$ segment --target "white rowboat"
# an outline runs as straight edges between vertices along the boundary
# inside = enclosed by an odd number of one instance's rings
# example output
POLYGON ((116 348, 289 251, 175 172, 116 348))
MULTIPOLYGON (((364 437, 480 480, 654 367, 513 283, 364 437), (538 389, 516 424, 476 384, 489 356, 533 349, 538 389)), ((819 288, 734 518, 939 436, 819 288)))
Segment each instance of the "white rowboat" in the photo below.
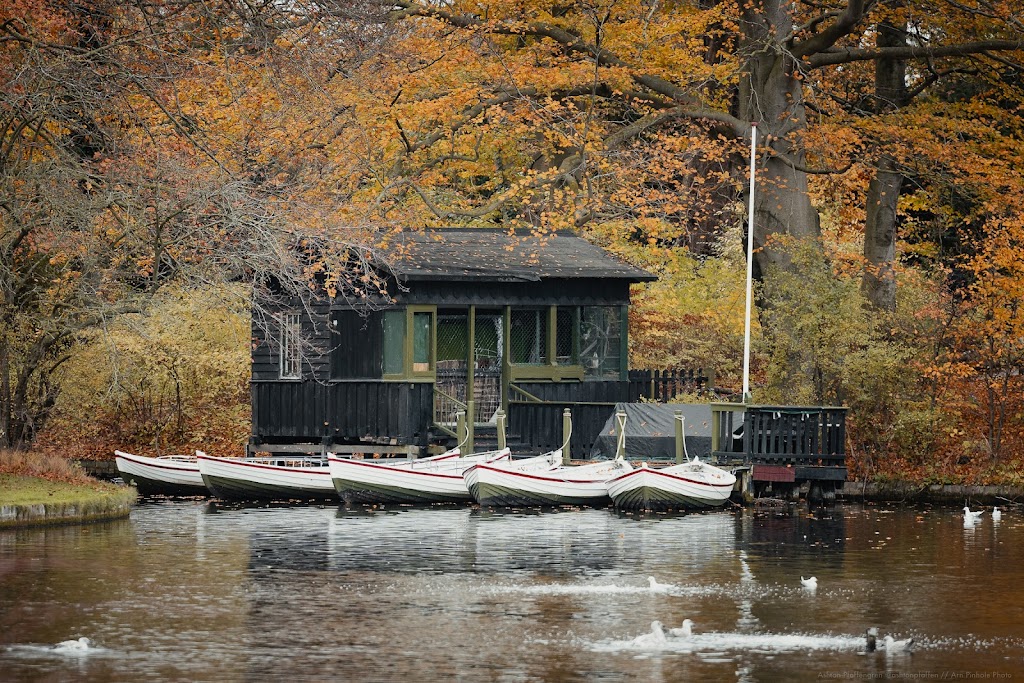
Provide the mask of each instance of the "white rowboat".
POLYGON ((602 506, 610 502, 605 482, 611 478, 631 470, 632 466, 623 459, 590 463, 585 465, 557 467, 546 471, 518 471, 504 463, 493 464, 489 463, 477 466, 477 501, 484 506, 540 506, 579 505, 602 506))
POLYGON ((715 507, 723 505, 731 495, 736 479, 732 473, 696 459, 688 462, 663 468, 655 469, 642 462, 640 467, 609 480, 607 484, 608 493, 617 508, 629 510, 645 510, 658 511, 715 507))
POLYGON ((494 460, 506 460, 511 456, 508 448, 502 450, 445 459, 408 460, 387 464, 371 461, 339 458, 329 453, 328 461, 331 478, 338 495, 348 503, 374 504, 379 503, 418 503, 463 502, 472 499, 463 477, 464 471, 473 465, 494 460))
MULTIPOLYGON (((561 448, 541 455, 517 460, 501 461, 502 467, 521 472, 541 472, 558 468, 562 463, 563 453, 561 448)), ((478 501, 478 465, 474 465, 464 471, 463 476, 467 487, 473 499, 478 501)))
POLYGON ((211 493, 220 498, 231 500, 337 500, 327 464, 319 457, 222 458, 210 456, 200 451, 197 454, 202 479, 211 493))
POLYGON ((125 481, 135 485, 141 495, 205 496, 209 493, 202 479, 195 455, 171 455, 156 457, 141 456, 115 450, 115 461, 118 470, 125 481))

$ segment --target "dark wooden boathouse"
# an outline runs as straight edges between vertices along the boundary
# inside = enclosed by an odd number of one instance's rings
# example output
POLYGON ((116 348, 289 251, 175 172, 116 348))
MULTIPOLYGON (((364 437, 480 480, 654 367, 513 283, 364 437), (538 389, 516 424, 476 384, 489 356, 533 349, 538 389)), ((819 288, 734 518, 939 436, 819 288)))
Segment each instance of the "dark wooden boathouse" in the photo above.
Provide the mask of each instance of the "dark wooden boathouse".
POLYGON ((507 415, 508 434, 519 452, 538 452, 561 445, 563 408, 573 409, 572 457, 585 457, 616 402, 631 400, 627 352, 627 316, 631 284, 657 279, 573 234, 512 234, 502 229, 452 229, 405 230, 390 238, 387 261, 377 265, 387 281, 386 303, 365 307, 339 298, 276 312, 269 326, 253 324, 252 377, 252 432, 249 451, 423 454, 455 443, 456 414, 464 412, 477 437, 486 437, 501 410, 507 415))

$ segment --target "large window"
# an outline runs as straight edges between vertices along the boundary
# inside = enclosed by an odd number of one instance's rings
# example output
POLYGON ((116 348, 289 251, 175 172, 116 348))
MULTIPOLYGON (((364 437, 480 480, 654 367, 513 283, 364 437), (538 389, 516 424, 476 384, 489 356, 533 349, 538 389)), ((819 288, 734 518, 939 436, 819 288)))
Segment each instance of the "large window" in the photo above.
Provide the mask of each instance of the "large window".
POLYGON ((511 311, 510 354, 512 363, 523 365, 539 365, 546 364, 548 360, 547 348, 548 308, 539 309, 520 309, 511 311))
POLYGON ((433 376, 435 369, 435 348, 434 335, 435 311, 431 308, 421 306, 383 311, 383 355, 382 364, 384 377, 391 379, 433 376))
POLYGON ((555 347, 556 365, 577 365, 577 344, 578 340, 576 332, 578 328, 577 315, 578 311, 577 307, 559 307, 556 312, 555 347))
POLYGON ((301 350, 300 346, 301 336, 300 316, 296 313, 289 313, 280 315, 279 375, 280 379, 301 379, 301 350))
POLYGON ((388 375, 404 375, 405 324, 406 320, 406 310, 386 310, 383 315, 383 374, 388 375))
POLYGON ((621 376, 622 358, 622 321, 619 307, 591 307, 581 307, 580 344, 579 358, 587 377, 617 379, 621 376))

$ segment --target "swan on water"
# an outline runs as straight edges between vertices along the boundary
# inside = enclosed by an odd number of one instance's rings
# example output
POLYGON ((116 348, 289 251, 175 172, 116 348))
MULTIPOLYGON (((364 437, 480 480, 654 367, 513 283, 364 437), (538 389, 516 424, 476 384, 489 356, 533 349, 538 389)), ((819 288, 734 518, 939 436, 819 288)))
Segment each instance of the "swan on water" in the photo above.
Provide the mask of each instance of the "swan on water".
POLYGON ((817 588, 817 577, 813 576, 809 578, 805 578, 801 575, 800 579, 803 587, 812 590, 817 588))
POLYGON ((688 637, 692 635, 692 629, 693 623, 691 619, 684 619, 680 628, 673 628, 669 630, 668 635, 675 637, 688 637))
POLYGON ((992 518, 993 520, 997 520, 1001 519, 1002 513, 1002 511, 996 506, 997 507, 993 507, 992 514, 992 518))
POLYGON ((667 638, 664 632, 661 621, 656 620, 651 623, 651 632, 640 635, 633 639, 632 643, 635 645, 655 645, 667 642, 667 638))
POLYGON ((77 651, 88 650, 92 644, 89 638, 83 637, 77 638, 79 639, 62 641, 54 646, 54 650, 69 651, 77 651))

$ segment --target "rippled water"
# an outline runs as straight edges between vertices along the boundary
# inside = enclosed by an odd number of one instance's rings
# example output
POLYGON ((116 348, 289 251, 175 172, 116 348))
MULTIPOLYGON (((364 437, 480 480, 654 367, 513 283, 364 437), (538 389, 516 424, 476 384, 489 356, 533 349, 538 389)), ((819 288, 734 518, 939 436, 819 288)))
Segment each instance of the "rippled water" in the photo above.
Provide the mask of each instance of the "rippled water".
POLYGON ((988 516, 966 529, 959 511, 944 508, 794 507, 779 511, 741 510, 679 515, 622 515, 610 510, 489 511, 467 508, 228 507, 197 501, 143 503, 124 521, 88 526, 0 532, 0 681, 266 681, 658 681, 1001 680, 1024 675, 1024 512, 1008 511, 998 523, 988 516), (863 631, 868 627, 919 642, 913 654, 864 653, 863 631), (685 617, 695 621, 693 636, 646 643, 653 619, 677 628, 685 617), (803 589, 799 576, 818 576, 818 590, 803 589), (85 649, 56 644, 82 637, 91 641, 85 649))

